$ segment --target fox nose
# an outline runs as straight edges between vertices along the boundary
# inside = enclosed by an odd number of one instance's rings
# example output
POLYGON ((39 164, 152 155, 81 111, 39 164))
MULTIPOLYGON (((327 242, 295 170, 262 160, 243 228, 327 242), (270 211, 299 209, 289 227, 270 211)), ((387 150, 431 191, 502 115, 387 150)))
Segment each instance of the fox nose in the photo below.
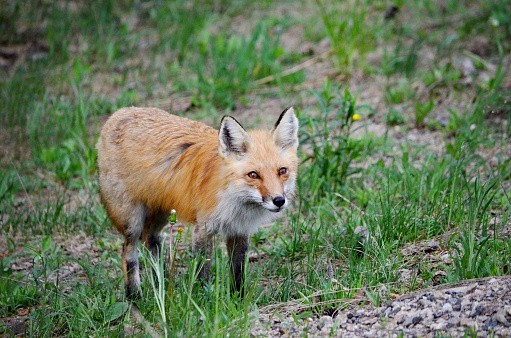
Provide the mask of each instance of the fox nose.
POLYGON ((278 207, 279 207, 283 206, 285 202, 285 198, 281 196, 278 196, 273 199, 273 204, 278 207))

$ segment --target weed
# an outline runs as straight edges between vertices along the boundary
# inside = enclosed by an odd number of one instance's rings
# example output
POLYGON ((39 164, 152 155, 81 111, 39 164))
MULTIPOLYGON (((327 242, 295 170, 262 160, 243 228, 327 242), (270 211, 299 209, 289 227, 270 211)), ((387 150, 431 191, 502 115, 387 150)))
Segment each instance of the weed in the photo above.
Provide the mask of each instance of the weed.
POLYGON ((331 42, 337 67, 345 74, 351 74, 356 59, 362 65, 367 53, 375 48, 375 40, 374 31, 369 29, 366 25, 368 7, 365 1, 355 1, 349 4, 345 4, 346 8, 341 9, 333 3, 317 0, 316 3, 320 13, 322 21, 325 27, 327 35, 331 42))
POLYGON ((385 119, 387 124, 391 126, 393 126, 400 125, 405 123, 405 120, 403 116, 398 110, 394 109, 390 109, 386 115, 385 119))
POLYGON ((415 126, 417 127, 421 127, 424 125, 424 121, 426 117, 430 114, 434 107, 435 106, 433 101, 429 100, 428 102, 424 103, 416 102, 415 105, 415 126))
POLYGON ((301 182, 316 182, 311 190, 311 185, 300 185, 301 196, 309 196, 310 200, 314 201, 323 196, 339 191, 343 186, 349 176, 359 171, 351 167, 351 163, 360 155, 360 145, 350 137, 354 113, 369 109, 364 106, 357 106, 357 97, 352 95, 346 86, 342 94, 339 88, 332 88, 328 80, 324 86, 322 92, 313 92, 318 102, 320 109, 320 116, 308 116, 301 119, 302 138, 301 143, 307 151, 311 151, 303 163, 309 163, 307 172, 302 172, 301 182))
POLYGON ((408 81, 404 80, 399 81, 397 85, 387 85, 385 91, 385 98, 388 103, 393 104, 400 104, 406 101, 412 99, 415 94, 408 81))
POLYGON ((497 182, 489 181, 482 185, 479 181, 479 179, 475 179, 473 184, 467 183, 469 189, 473 189, 472 195, 470 194, 466 203, 468 208, 467 223, 460 235, 459 244, 456 242, 453 247, 457 254, 454 257, 455 269, 455 277, 458 279, 467 279, 484 277, 491 274, 491 270, 490 266, 491 262, 488 257, 492 242, 488 236, 488 223, 489 219, 486 215, 490 204, 496 192, 492 191, 497 182))
MULTIPOLYGON (((281 66, 278 60, 282 55, 283 51, 279 44, 279 37, 274 35, 266 25, 261 22, 256 27, 249 38, 237 35, 223 35, 211 36, 209 32, 203 32, 198 48, 200 52, 192 65, 196 78, 193 83, 184 82, 183 86, 194 93, 193 103, 200 106, 211 104, 216 107, 225 108, 233 108, 237 98, 244 95, 251 86, 253 81, 266 76, 280 73, 281 66)), ((289 81, 293 82, 301 78, 292 77, 286 77, 281 81, 289 81)))
POLYGON ((0 313, 3 318, 15 313, 18 309, 25 308, 38 304, 39 298, 41 294, 38 288, 31 283, 26 283, 28 282, 21 283, 23 272, 16 273, 11 269, 6 266, 8 262, 0 261, 0 313))
POLYGON ((385 51, 382 62, 382 70, 385 75, 388 76, 398 72, 405 74, 408 78, 412 76, 416 69, 423 41, 419 38, 410 47, 404 45, 400 40, 396 45, 391 52, 385 51))

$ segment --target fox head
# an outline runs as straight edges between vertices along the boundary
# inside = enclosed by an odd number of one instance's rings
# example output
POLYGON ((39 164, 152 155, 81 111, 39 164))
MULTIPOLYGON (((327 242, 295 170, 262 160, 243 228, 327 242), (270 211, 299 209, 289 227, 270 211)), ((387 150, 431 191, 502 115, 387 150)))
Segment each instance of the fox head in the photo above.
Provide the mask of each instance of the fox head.
POLYGON ((297 150, 298 146, 298 121, 293 108, 289 107, 283 111, 271 131, 256 130, 247 132, 233 117, 223 116, 219 133, 219 153, 223 160, 228 177, 228 193, 233 195, 239 202, 275 213, 285 210, 289 204, 289 200, 295 189, 298 166, 297 150))

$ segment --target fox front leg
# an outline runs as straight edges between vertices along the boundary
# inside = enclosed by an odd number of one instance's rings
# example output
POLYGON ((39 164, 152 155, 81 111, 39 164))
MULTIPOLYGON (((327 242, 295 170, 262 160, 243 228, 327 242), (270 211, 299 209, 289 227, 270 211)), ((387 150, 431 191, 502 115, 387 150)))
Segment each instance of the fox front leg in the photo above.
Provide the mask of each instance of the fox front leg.
MULTIPOLYGON (((200 269, 198 274, 198 278, 202 280, 208 280, 209 278, 211 266, 211 259, 213 244, 213 240, 212 235, 208 235, 205 230, 205 227, 197 225, 194 229, 193 240, 193 250, 195 255, 197 259, 202 259, 203 263, 200 269)), ((201 263, 201 261, 198 262, 201 263)))
POLYGON ((228 237, 226 243, 229 256, 230 260, 230 267, 233 279, 234 288, 242 294, 243 294, 244 290, 243 291, 244 270, 246 253, 248 248, 248 236, 236 235, 237 236, 228 237))

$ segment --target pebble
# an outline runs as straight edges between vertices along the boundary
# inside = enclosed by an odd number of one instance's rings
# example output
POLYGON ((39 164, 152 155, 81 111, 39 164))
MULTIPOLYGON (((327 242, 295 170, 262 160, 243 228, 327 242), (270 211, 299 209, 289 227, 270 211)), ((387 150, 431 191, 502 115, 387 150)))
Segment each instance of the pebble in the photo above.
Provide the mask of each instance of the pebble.
POLYGON ((445 303, 442 308, 443 310, 447 312, 451 312, 453 309, 452 305, 449 303, 445 303))
POLYGON ((482 329, 486 331, 490 329, 493 329, 498 323, 495 319, 489 318, 485 323, 482 329))
POLYGON ((460 319, 456 317, 452 317, 454 318, 450 318, 447 322, 448 326, 458 326, 460 322, 460 319))
POLYGON ((470 318, 461 318, 459 324, 461 325, 459 326, 469 327, 477 329, 477 322, 470 318))

